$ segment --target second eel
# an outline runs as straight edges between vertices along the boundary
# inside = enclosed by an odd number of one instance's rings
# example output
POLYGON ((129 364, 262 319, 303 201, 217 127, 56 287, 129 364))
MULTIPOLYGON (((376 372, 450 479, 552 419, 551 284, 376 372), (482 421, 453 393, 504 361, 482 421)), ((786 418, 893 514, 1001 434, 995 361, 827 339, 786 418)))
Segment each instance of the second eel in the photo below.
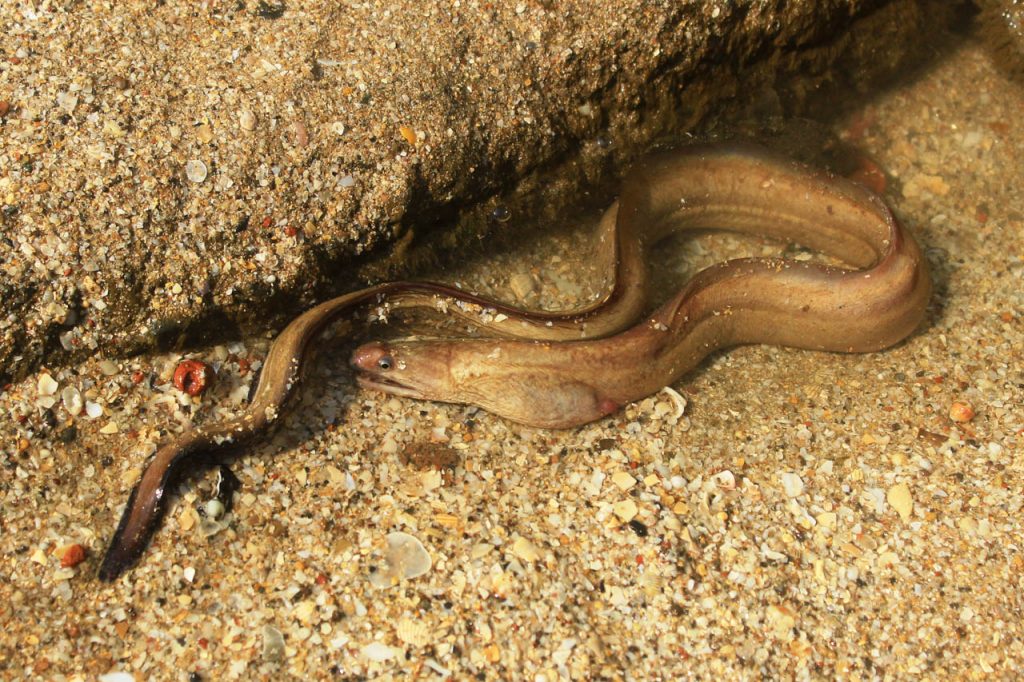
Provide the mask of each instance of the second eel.
POLYGON ((914 238, 902 228, 883 201, 860 185, 747 146, 699 146, 649 159, 628 176, 619 203, 619 220, 672 224, 678 229, 720 228, 766 236, 811 247, 848 263, 851 269, 778 258, 745 258, 724 262, 699 272, 682 290, 643 321, 627 331, 598 340, 558 342, 478 339, 413 340, 393 343, 371 342, 356 349, 350 359, 362 386, 401 396, 475 405, 513 421, 544 428, 567 428, 599 419, 678 380, 714 350, 740 344, 764 343, 835 352, 870 352, 890 346, 907 337, 923 319, 932 287, 924 258, 914 238))

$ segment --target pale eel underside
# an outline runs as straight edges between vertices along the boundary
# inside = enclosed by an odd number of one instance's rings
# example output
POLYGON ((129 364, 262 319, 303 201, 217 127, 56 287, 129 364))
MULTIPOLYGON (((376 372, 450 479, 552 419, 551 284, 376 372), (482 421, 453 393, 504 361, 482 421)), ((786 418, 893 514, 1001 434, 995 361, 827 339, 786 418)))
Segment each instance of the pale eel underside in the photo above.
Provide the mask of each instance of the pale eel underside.
POLYGON ((490 338, 423 340, 364 344, 352 354, 361 385, 404 396, 476 405, 517 422, 559 429, 593 421, 672 383, 717 348, 746 343, 768 343, 830 351, 863 352, 887 347, 907 336, 921 322, 930 292, 930 278, 918 247, 879 198, 854 183, 809 168, 748 145, 697 146, 646 160, 628 174, 618 202, 607 210, 598 229, 603 258, 613 277, 608 295, 589 307, 561 313, 521 310, 442 285, 422 282, 390 282, 342 296, 308 310, 283 330, 270 349, 249 407, 233 420, 197 427, 159 447, 131 494, 98 574, 102 580, 114 580, 142 554, 164 511, 166 489, 185 472, 209 464, 267 434, 294 394, 315 339, 334 321, 358 306, 381 305, 391 308, 441 308, 490 338), (751 258, 729 261, 700 272, 674 297, 632 329, 648 297, 644 249, 674 230, 722 229, 771 237, 832 255, 858 269, 846 269, 784 259, 751 258))

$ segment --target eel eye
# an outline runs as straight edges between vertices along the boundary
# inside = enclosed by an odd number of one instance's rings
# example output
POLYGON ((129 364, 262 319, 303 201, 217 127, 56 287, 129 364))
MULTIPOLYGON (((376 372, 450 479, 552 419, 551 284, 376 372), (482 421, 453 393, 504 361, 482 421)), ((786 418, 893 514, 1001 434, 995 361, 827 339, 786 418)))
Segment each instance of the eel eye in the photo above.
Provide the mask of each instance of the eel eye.
POLYGON ((394 366, 394 362, 393 358, 389 355, 385 355, 378 359, 377 364, 379 369, 385 371, 390 370, 394 366))

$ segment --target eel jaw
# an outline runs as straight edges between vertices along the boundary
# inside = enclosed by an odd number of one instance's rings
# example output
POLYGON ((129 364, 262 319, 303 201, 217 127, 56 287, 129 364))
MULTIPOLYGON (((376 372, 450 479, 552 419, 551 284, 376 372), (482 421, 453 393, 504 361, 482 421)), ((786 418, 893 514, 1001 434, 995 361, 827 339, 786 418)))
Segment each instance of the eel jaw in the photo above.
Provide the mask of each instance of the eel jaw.
POLYGON ((357 372, 356 379, 360 387, 376 390, 389 394, 403 397, 418 398, 422 398, 422 394, 416 389, 412 387, 384 377, 366 372, 357 372))

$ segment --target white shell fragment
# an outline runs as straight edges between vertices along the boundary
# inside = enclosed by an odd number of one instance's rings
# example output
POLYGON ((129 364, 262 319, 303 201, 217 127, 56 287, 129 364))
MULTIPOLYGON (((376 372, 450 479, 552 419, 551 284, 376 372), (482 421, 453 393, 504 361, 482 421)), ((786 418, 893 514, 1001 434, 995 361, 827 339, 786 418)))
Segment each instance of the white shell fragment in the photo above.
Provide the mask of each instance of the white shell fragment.
POLYGON ((255 114, 251 111, 246 109, 241 111, 239 114, 239 125, 242 130, 249 132, 255 129, 256 121, 255 114))
POLYGON ((684 414, 687 403, 686 399, 678 392, 670 386, 663 387, 662 392, 669 396, 675 407, 675 412, 672 418, 677 419, 681 418, 684 414))
POLYGON ((724 470, 714 475, 713 479, 720 489, 730 491, 736 489, 736 482, 735 475, 729 470, 724 470))
POLYGON ((61 392, 61 400, 64 407, 71 416, 78 416, 82 411, 84 404, 81 394, 78 389, 72 386, 67 386, 61 392))
POLYGON ((432 559, 420 541, 413 536, 403 532, 392 532, 385 537, 387 545, 381 562, 375 566, 376 570, 370 573, 369 579, 370 583, 379 588, 388 588, 396 585, 403 580, 413 579, 427 573, 432 568, 432 559))
POLYGON ((103 408, 97 403, 90 401, 86 401, 85 405, 85 409, 87 416, 91 419, 95 419, 99 417, 103 414, 103 408))
POLYGON ((219 500, 215 498, 207 501, 205 505, 205 511, 208 518, 215 520, 220 518, 225 512, 225 505, 219 500))
POLYGON ((262 658, 266 661, 273 662, 282 660, 285 655, 285 644, 283 636, 280 630, 270 625, 265 625, 263 629, 263 639, 262 658))
POLYGON ((207 178, 208 170, 206 164, 198 160, 190 160, 185 165, 186 176, 187 176, 189 180, 195 183, 201 183, 207 178))
POLYGON ((804 490, 804 484, 801 477, 797 474, 790 472, 783 472, 780 476, 780 480, 785 494, 789 497, 794 498, 802 494, 804 490))
POLYGON ((418 620, 413 620, 407 617, 403 617, 399 621, 396 627, 396 634, 399 639, 407 644, 418 647, 425 646, 432 641, 432 633, 430 628, 424 623, 418 620))
POLYGON ((37 383, 37 391, 39 396, 50 396, 55 394, 59 384, 48 373, 44 373, 39 376, 37 383))
POLYGON ((395 650, 388 646, 379 642, 372 642, 362 648, 361 655, 365 658, 371 661, 381 662, 393 658, 396 654, 395 650))

